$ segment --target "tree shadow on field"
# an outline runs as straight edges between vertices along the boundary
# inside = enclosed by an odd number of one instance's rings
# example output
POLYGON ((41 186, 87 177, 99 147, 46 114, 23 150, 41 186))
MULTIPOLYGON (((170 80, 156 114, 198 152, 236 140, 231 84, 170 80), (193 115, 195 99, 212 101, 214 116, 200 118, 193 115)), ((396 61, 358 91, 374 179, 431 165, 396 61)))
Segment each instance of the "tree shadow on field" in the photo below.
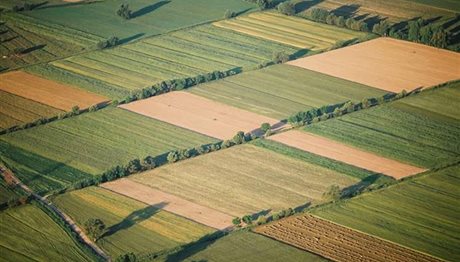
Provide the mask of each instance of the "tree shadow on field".
POLYGON ((154 11, 159 8, 171 2, 172 1, 166 0, 165 1, 161 1, 156 3, 142 8, 132 13, 131 17, 132 19, 138 17, 142 16, 154 11))
POLYGON ((160 203, 153 205, 148 206, 144 208, 133 212, 121 221, 118 223, 108 228, 107 232, 103 235, 103 237, 107 237, 116 233, 122 230, 125 230, 148 219, 158 212, 168 204, 165 202, 160 202, 160 203))
MULTIPOLYGON (((219 239, 228 233, 221 231, 216 231, 216 232, 206 235, 198 240, 182 246, 175 252, 167 256, 164 261, 169 262, 183 261, 188 258, 204 250, 209 246, 219 239)), ((200 261, 207 261, 205 260, 197 260, 200 261)))
POLYGON ((267 210, 262 210, 258 212, 251 215, 252 220, 258 220, 256 219, 260 216, 265 216, 269 214, 272 210, 273 209, 265 209, 267 210))
POLYGON ((360 7, 360 5, 356 4, 353 4, 349 5, 345 5, 337 8, 331 11, 331 13, 337 16, 342 16, 346 19, 351 17, 355 15, 359 9, 360 7))
POLYGON ((241 11, 235 13, 235 16, 238 16, 248 12, 249 11, 254 9, 252 8, 249 8, 245 9, 241 11))
POLYGON ((47 46, 44 44, 39 44, 41 45, 36 45, 26 49, 23 52, 22 50, 22 54, 25 54, 38 50, 42 49, 47 46))
POLYGON ((119 40, 119 44, 124 44, 132 41, 136 39, 140 38, 146 34, 143 33, 140 33, 136 34, 132 36, 124 38, 119 40))
POLYGON ((298 13, 302 12, 324 1, 325 0, 311 0, 309 1, 300 1, 296 3, 295 2, 294 9, 295 7, 295 12, 298 13))
POLYGON ((341 194, 341 198, 347 198, 352 197, 365 191, 371 187, 376 187, 383 186, 387 184, 393 183, 395 180, 394 178, 379 173, 375 173, 375 174, 369 176, 363 179, 359 182, 355 184, 349 186, 342 189, 341 194))

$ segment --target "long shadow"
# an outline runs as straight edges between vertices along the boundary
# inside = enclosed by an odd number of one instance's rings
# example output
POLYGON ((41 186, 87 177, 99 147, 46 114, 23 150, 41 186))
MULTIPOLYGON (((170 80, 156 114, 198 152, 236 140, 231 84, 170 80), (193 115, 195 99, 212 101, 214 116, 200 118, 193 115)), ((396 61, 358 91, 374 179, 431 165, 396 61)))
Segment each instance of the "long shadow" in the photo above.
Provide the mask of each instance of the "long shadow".
POLYGON ((245 9, 241 11, 235 13, 236 16, 238 16, 248 12, 249 11, 253 9, 254 8, 249 8, 245 9))
POLYGON ((325 0, 311 0, 309 1, 300 1, 296 3, 295 2, 294 9, 295 7, 295 12, 298 13, 302 12, 324 1, 325 0))
POLYGON ((159 210, 167 205, 168 204, 164 202, 160 202, 162 203, 155 204, 133 212, 121 221, 118 223, 110 227, 102 237, 107 237, 116 233, 120 231, 125 230, 143 221, 148 219, 158 212, 159 212, 159 210))
POLYGON ((460 15, 458 15, 454 17, 450 20, 444 23, 442 26, 444 29, 447 29, 455 24, 460 21, 460 15))
POLYGON ((267 210, 263 210, 258 212, 251 215, 252 220, 256 220, 259 216, 265 216, 269 214, 272 210, 273 209, 265 209, 267 210))
POLYGON ((139 33, 137 34, 136 34, 132 36, 120 39, 118 43, 119 44, 124 44, 132 41, 141 37, 145 35, 144 33, 139 33))
POLYGON ((394 178, 387 176, 383 174, 373 174, 363 179, 359 182, 357 183, 342 189, 341 194, 341 198, 346 198, 354 196, 364 191, 372 185, 377 183, 380 180, 383 185, 383 183, 387 183, 390 181, 395 181, 394 178))
POLYGON ((360 7, 360 5, 356 4, 353 4, 349 5, 345 5, 337 8, 331 11, 331 13, 337 16, 342 16, 346 19, 351 17, 355 15, 359 9, 360 7))
POLYGON ((42 49, 47 45, 44 44, 40 44, 42 45, 38 45, 25 49, 22 53, 22 54, 26 54, 34 51, 42 49))
POLYGON ((421 18, 422 17, 415 17, 404 21, 402 21, 393 25, 392 27, 397 30, 407 30, 409 22, 414 21, 415 21, 421 18))
POLYGON ((388 18, 383 18, 377 15, 374 16, 370 17, 369 17, 364 20, 364 21, 368 26, 368 28, 372 29, 374 25, 380 23, 380 22, 385 20, 388 18))
POLYGON ((14 36, 9 38, 8 38, 1 41, 0 43, 6 43, 11 41, 17 38, 18 38, 18 36, 14 36))
POLYGON ((142 8, 132 13, 131 18, 132 19, 141 16, 145 15, 171 2, 172 1, 166 0, 165 1, 161 1, 156 3, 142 8))
POLYGON ((183 246, 176 252, 168 255, 165 260, 166 262, 170 262, 183 261, 188 258, 198 253, 203 250, 204 250, 210 245, 222 237, 226 235, 226 233, 221 231, 217 231, 215 232, 207 235, 194 242, 192 242, 183 246))
POLYGON ((301 212, 307 208, 311 206, 311 202, 307 202, 307 203, 301 205, 294 208, 294 210, 297 214, 297 212, 301 212))
POLYGON ((290 55, 291 59, 297 59, 302 57, 307 54, 312 50, 309 49, 301 49, 299 50, 294 53, 290 55))

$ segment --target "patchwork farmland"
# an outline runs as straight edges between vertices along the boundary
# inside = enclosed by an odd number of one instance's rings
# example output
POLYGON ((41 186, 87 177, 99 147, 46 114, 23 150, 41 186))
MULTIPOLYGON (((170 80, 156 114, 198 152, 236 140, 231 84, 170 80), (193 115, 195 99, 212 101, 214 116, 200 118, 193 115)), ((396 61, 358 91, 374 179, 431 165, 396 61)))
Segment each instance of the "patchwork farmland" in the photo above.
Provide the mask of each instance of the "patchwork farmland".
POLYGON ((289 64, 367 85, 387 91, 396 93, 403 90, 410 91, 422 87, 424 88, 459 79, 460 77, 460 70, 457 65, 460 63, 460 54, 453 52, 390 38, 379 38, 360 44, 306 58, 302 58, 288 63, 289 64))
POLYGON ((171 150, 194 147, 200 145, 215 142, 216 140, 193 132, 117 108, 110 108, 101 111, 55 122, 42 126, 5 135, 0 137, 0 148, 2 160, 14 168, 16 173, 23 182, 35 190, 43 193, 53 190, 62 188, 71 184, 99 174, 117 165, 125 165, 134 158, 143 158, 147 156, 162 156, 171 150), (60 142, 65 140, 65 146, 60 142))
POLYGON ((337 185, 343 188, 350 186, 359 181, 358 179, 312 164, 250 145, 245 145, 228 149, 175 164, 162 167, 128 178, 139 183, 170 193, 201 205, 209 207, 234 216, 239 216, 256 213, 262 210, 278 210, 288 207, 295 207, 310 203, 310 204, 322 202, 322 194, 331 185, 337 185))
POLYGON ((348 100, 356 101, 360 101, 365 98, 382 96, 386 93, 381 90, 323 74, 293 66, 283 64, 268 67, 260 70, 247 72, 213 82, 202 84, 196 87, 189 89, 189 92, 213 100, 266 116, 278 119, 284 119, 297 112, 332 104, 342 103, 348 100))
MULTIPOLYGON (((100 246, 111 255, 115 257, 128 252, 135 252, 135 254, 141 254, 157 252, 166 249, 170 249, 176 246, 193 241, 213 231, 212 229, 185 219, 162 210, 154 206, 150 206, 134 200, 101 188, 91 187, 85 189, 58 196, 55 200, 56 205, 76 220, 78 224, 83 225, 90 217, 103 217, 107 224, 108 231, 99 241, 100 246)), ((169 203, 158 203, 158 206, 167 206, 169 203)))

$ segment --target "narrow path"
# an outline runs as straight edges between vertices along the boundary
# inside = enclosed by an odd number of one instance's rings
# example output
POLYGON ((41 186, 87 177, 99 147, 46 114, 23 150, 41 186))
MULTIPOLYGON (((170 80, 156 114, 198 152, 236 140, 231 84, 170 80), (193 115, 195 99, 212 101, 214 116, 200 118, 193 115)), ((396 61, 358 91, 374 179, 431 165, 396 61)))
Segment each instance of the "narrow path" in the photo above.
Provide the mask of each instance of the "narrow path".
POLYGON ((57 208, 52 202, 41 196, 37 194, 26 185, 21 182, 13 173, 12 171, 3 166, 0 166, 0 174, 8 180, 13 182, 16 185, 20 187, 25 191, 30 194, 38 201, 39 201, 47 206, 56 214, 62 219, 64 220, 66 224, 70 227, 73 232, 75 232, 84 243, 91 248, 94 252, 107 261, 111 261, 111 258, 91 240, 79 226, 66 214, 57 208))

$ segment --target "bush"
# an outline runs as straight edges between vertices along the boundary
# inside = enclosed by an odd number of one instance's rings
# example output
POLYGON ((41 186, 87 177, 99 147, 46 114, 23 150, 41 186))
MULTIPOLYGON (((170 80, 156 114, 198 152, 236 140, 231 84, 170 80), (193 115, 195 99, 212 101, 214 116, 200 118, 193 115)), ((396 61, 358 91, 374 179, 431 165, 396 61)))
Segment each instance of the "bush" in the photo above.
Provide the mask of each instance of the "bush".
POLYGON ((241 218, 237 217, 235 217, 232 221, 233 225, 238 226, 238 227, 241 226, 241 218))

